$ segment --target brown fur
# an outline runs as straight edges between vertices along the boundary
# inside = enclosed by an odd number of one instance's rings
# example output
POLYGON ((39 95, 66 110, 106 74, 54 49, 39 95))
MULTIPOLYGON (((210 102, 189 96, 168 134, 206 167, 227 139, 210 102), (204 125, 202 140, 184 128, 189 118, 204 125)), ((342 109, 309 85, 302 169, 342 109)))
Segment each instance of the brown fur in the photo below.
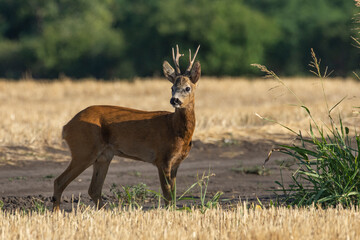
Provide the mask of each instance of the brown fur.
POLYGON ((89 194, 93 200, 100 208, 103 204, 101 198, 102 187, 111 161, 114 155, 155 164, 158 169, 162 189, 167 205, 171 200, 171 193, 174 189, 177 170, 180 164, 188 155, 191 148, 191 140, 195 128, 194 95, 196 85, 201 73, 200 63, 196 62, 189 75, 177 75, 172 72, 172 67, 164 61, 164 74, 173 84, 176 93, 182 92, 181 97, 182 103, 174 112, 158 111, 144 111, 115 106, 91 106, 76 114, 63 128, 63 137, 67 143, 71 152, 72 160, 67 168, 54 182, 53 210, 59 209, 61 196, 68 184, 87 168, 93 164, 93 174, 89 190, 89 194), (188 86, 192 88, 188 94, 184 89, 188 86))

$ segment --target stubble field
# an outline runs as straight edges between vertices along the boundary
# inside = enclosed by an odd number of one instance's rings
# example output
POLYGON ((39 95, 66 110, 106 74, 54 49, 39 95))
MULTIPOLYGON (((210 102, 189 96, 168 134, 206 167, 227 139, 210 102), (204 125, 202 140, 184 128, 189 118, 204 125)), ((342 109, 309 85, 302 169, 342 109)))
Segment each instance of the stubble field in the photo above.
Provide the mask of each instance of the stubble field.
MULTIPOLYGON (((270 208, 262 210, 255 205, 258 197, 263 203, 275 198, 272 190, 278 189, 274 181, 280 179, 279 168, 281 161, 289 161, 286 157, 278 154, 266 165, 267 171, 261 173, 261 167, 268 151, 278 143, 291 143, 293 136, 281 126, 261 119, 258 115, 276 120, 296 130, 302 130, 305 135, 310 121, 297 99, 275 80, 261 79, 201 78, 196 94, 196 116, 197 124, 194 136, 194 146, 189 156, 180 167, 177 181, 179 193, 185 190, 196 181, 196 175, 209 170, 216 174, 209 182, 209 198, 219 191, 224 192, 221 209, 208 210, 204 215, 195 210, 189 213, 152 209, 151 203, 146 206, 149 211, 122 211, 109 209, 98 212, 88 209, 78 213, 73 212, 67 215, 54 215, 50 212, 29 214, 24 213, 39 208, 36 204, 49 208, 53 181, 66 167, 70 159, 66 146, 61 139, 61 128, 77 112, 90 105, 118 105, 146 110, 173 110, 169 103, 171 93, 169 81, 157 79, 140 79, 130 83, 118 81, 110 82, 95 81, 90 79, 75 82, 67 79, 53 82, 25 80, 19 81, 0 81, 0 205, 5 211, 0 214, 0 237, 6 239, 22 238, 26 239, 43 238, 63 239, 68 238, 97 238, 102 235, 109 239, 121 235, 126 239, 136 236, 141 239, 193 238, 198 239, 214 238, 231 239, 243 237, 257 239, 287 239, 289 235, 296 239, 308 239, 307 236, 314 236, 318 239, 351 239, 358 234, 359 210, 330 210, 270 208), (244 207, 238 199, 250 201, 250 210, 244 207), (5 212, 19 208, 23 213, 11 214, 5 212), (149 219, 156 219, 151 224, 149 219)), ((116 157, 112 162, 104 187, 104 197, 110 203, 114 198, 110 188, 115 184, 119 186, 134 185, 143 182, 152 190, 159 191, 159 183, 156 169, 149 164, 136 162, 116 157)), ((346 99, 334 112, 334 116, 341 114, 345 124, 353 130, 358 120, 355 106, 359 106, 359 95, 360 83, 347 79, 331 79, 324 82, 327 99, 330 107, 347 95, 346 99)), ((283 80, 311 110, 316 119, 326 119, 326 107, 319 79, 296 78, 283 80)), ((85 205, 92 204, 87 196, 87 190, 91 177, 91 168, 77 178, 64 192, 63 208, 70 211, 72 207, 71 198, 80 194, 85 205)), ((290 166, 283 170, 285 184, 294 169, 290 166)), ((196 190, 190 193, 195 196, 200 192, 196 190)))

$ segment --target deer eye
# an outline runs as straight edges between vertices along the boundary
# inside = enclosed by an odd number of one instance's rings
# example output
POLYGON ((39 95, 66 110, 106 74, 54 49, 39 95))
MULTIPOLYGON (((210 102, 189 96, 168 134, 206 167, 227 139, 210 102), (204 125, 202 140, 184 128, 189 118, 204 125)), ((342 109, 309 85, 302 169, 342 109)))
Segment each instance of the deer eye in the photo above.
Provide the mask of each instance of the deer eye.
POLYGON ((190 92, 191 88, 189 87, 187 87, 184 89, 188 92, 190 92))

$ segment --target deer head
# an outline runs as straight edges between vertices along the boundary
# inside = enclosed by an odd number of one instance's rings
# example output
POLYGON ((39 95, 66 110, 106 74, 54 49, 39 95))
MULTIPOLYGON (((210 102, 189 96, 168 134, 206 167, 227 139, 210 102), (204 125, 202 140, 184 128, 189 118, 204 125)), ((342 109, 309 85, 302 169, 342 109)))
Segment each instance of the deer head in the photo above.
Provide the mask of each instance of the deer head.
POLYGON ((171 105, 175 108, 185 108, 189 103, 193 103, 194 99, 194 94, 196 86, 201 74, 201 66, 199 61, 194 63, 196 57, 199 49, 200 45, 198 47, 193 58, 191 58, 191 51, 189 48, 189 65, 187 69, 184 74, 181 74, 179 62, 180 57, 185 55, 180 53, 178 45, 176 45, 176 56, 172 47, 172 53, 175 69, 166 61, 164 61, 163 66, 163 71, 165 76, 169 81, 173 83, 172 90, 172 96, 170 101, 171 105))

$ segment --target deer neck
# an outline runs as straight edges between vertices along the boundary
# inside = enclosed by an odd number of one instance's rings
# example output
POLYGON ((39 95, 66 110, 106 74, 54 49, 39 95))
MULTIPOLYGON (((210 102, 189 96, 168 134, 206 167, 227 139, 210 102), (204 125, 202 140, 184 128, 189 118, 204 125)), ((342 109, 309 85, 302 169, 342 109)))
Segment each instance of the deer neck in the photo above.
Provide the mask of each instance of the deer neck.
POLYGON ((181 138, 187 143, 191 141, 193 133, 195 129, 195 117, 194 106, 194 102, 192 102, 185 108, 176 108, 175 112, 173 116, 173 129, 174 127, 176 137, 180 137, 181 138))

